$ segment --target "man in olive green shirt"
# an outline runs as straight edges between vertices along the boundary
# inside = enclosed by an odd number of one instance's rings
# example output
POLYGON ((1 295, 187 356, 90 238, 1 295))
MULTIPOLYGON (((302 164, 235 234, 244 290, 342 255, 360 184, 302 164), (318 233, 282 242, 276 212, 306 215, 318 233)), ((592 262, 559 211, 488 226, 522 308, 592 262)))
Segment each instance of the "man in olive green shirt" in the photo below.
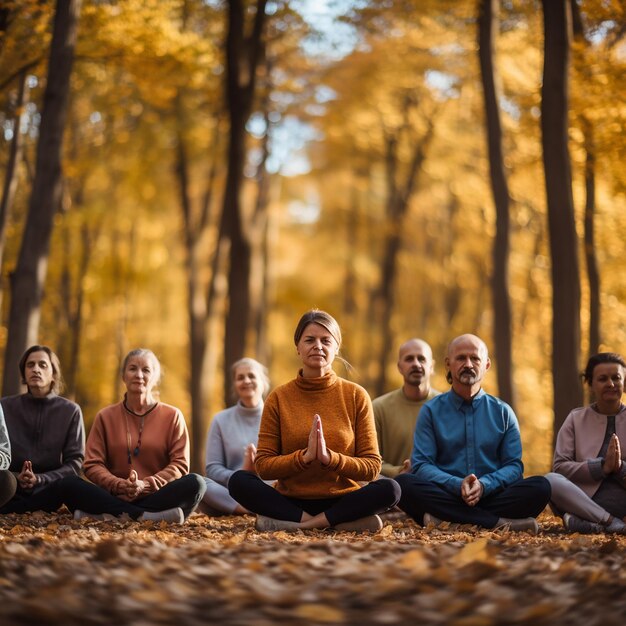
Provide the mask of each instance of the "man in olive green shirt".
POLYGON ((380 453, 383 460, 381 475, 391 477, 409 471, 414 432, 418 414, 423 404, 440 393, 430 387, 430 379, 434 369, 434 362, 429 344, 420 339, 411 339, 400 345, 397 367, 404 380, 402 387, 377 398, 373 402, 373 406, 380 453))

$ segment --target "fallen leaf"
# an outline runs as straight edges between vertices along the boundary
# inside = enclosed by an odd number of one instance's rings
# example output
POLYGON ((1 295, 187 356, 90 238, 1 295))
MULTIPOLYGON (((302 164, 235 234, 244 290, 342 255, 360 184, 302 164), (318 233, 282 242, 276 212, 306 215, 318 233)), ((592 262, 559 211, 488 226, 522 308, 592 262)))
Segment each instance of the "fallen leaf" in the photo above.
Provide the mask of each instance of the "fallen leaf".
POLYGON ((487 538, 482 538, 467 544, 453 559, 456 565, 460 567, 473 563, 479 562, 491 564, 495 562, 495 556, 498 552, 497 547, 487 538))
POLYGON ((317 604, 302 604, 296 608, 296 614, 300 619, 313 622, 326 623, 341 623, 345 621, 345 615, 342 610, 325 605, 317 604))
POLYGON ((599 547, 598 552, 600 554, 606 555, 614 553, 617 550, 618 546, 617 542, 614 537, 610 539, 610 540, 604 543, 599 547))
POLYGON ((120 557, 120 549, 116 540, 106 540, 96 544, 94 552, 94 557, 96 560, 105 562, 115 560, 120 557))
POLYGON ((421 550, 412 550, 404 554, 404 555, 398 562, 398 566, 408 570, 417 575, 425 575, 430 573, 431 568, 428 559, 421 550))
POLYGON ((383 537, 389 537, 393 535, 393 533, 394 529, 392 525, 388 524, 387 524, 378 532, 378 536, 383 537))

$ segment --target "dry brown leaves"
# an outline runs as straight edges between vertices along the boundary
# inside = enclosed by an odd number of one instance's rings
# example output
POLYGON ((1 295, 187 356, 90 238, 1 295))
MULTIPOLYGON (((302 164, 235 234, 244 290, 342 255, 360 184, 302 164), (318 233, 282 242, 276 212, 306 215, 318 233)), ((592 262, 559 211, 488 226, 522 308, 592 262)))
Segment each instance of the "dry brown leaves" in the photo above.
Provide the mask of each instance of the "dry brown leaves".
POLYGON ((0 517, 0 623, 5 625, 66 624, 193 625, 210 623, 264 626, 283 624, 424 624, 462 626, 489 626, 495 624, 524 624, 621 625, 626 614, 626 537, 566 535, 554 517, 542 517, 543 531, 537 538, 524 533, 422 529, 405 517, 391 516, 377 535, 309 531, 305 533, 256 533, 251 517, 212 518, 196 514, 182 527, 152 524, 75 521, 68 515, 38 514, 0 517))

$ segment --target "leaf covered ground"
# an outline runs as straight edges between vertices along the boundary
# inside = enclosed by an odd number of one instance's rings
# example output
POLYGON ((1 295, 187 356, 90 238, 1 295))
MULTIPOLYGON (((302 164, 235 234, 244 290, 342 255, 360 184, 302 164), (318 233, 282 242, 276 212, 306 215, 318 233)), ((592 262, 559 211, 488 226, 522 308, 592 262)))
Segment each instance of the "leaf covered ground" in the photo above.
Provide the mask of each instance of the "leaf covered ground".
POLYGON ((423 529, 399 514, 389 515, 381 532, 374 535, 323 531, 261 533, 254 530, 253 517, 212 518, 195 513, 184 526, 128 522, 74 521, 70 515, 37 514, 0 516, 0 623, 7 626, 45 624, 113 624, 141 626, 156 624, 196 625, 209 623, 264 626, 287 624, 442 624, 460 626, 487 626, 493 624, 558 624, 611 626, 624 623, 626 612, 626 537, 566 535, 556 518, 543 514, 542 531, 537 537, 524 533, 481 531, 474 529, 423 529))

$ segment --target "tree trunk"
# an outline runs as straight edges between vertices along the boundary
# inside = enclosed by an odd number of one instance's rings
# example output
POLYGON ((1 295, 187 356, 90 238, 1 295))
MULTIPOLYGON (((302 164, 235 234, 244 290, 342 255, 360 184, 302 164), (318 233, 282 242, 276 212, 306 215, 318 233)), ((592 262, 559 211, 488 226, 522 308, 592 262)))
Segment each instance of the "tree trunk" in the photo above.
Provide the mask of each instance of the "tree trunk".
POLYGON ((11 20, 11 9, 3 5, 0 9, 0 54, 4 47, 5 42, 6 38, 6 33, 10 24, 11 20))
POLYGON ((388 237, 385 246, 380 289, 378 301, 381 307, 381 321, 380 330, 382 335, 381 348, 379 355, 379 374, 375 388, 375 393, 378 397, 387 391, 387 370, 386 365, 389 352, 393 347, 392 315, 395 305, 395 287, 397 271, 397 259, 401 246, 401 223, 392 225, 393 231, 388 237))
MULTIPOLYGON (((197 212, 190 194, 191 174, 185 133, 186 115, 184 104, 185 93, 184 89, 178 93, 176 101, 177 151, 175 174, 177 181, 184 228, 184 242, 186 254, 185 264, 187 283, 187 310, 189 330, 188 357, 190 369, 188 387, 191 400, 190 428, 191 432, 191 471, 204 474, 205 449, 204 445, 207 425, 209 420, 208 410, 212 377, 209 373, 208 347, 210 340, 209 322, 212 296, 207 296, 207 281, 203 278, 204 266, 211 255, 202 254, 202 242, 211 224, 211 209, 220 158, 220 111, 216 112, 214 133, 211 143, 213 152, 205 190, 197 212)), ((190 13, 190 5, 185 0, 181 8, 182 25, 186 28, 190 13)), ((217 240, 213 254, 217 259, 221 242, 217 240)), ((216 279, 215 263, 210 280, 212 284, 216 279)))
MULTIPOLYGON (((521 306, 519 316, 519 328, 525 328, 531 310, 531 305, 539 300, 539 295, 536 281, 531 270, 527 272, 525 292, 526 296, 521 306)), ((534 233, 534 238, 532 252, 529 259, 537 259, 541 253, 543 237, 543 233, 541 228, 533 228, 532 225, 530 231, 534 233)))
MULTIPOLYGON (((8 161, 6 167, 2 197, 0 201, 0 269, 2 268, 6 238, 6 229, 9 215, 12 209, 18 185, 18 166, 23 150, 23 136, 20 129, 25 100, 26 80, 26 71, 20 73, 17 94, 15 105, 15 113, 13 119, 13 135, 10 146, 8 161)), ((2 307, 2 300, 5 286, 3 273, 0 277, 0 310, 2 307)))
MULTIPOLYGON (((455 227, 456 219, 460 209, 460 203, 459 199, 455 194, 451 192, 449 201, 447 207, 447 222, 449 226, 443 238, 444 246, 443 254, 444 272, 452 278, 446 289, 444 296, 444 307, 447 320, 447 326, 453 328, 455 319, 460 308, 461 302, 461 286, 456 272, 453 268, 452 261, 457 240, 458 234, 455 227)), ((426 327, 426 319, 424 319, 422 326, 426 327)))
POLYGON ((377 322, 382 333, 382 337, 378 358, 378 375, 375 386, 376 396, 381 395, 386 391, 387 383, 386 365, 389 351, 393 345, 392 316, 395 304, 395 288, 397 269, 397 258, 402 246, 403 224, 411 198, 417 185, 419 172, 434 134, 433 114, 428 123, 428 127, 423 137, 414 141, 413 153, 404 180, 398 183, 398 155, 401 131, 388 136, 386 142, 386 178, 387 192, 386 215, 389 231, 386 236, 383 246, 383 256, 381 264, 381 276, 375 299, 375 309, 379 315, 377 322))
MULTIPOLYGON (((209 396, 210 380, 207 374, 207 352, 209 340, 208 317, 208 306, 205 294, 205 282, 202 278, 202 267, 201 242, 209 222, 209 213, 218 157, 215 153, 202 206, 198 215, 194 214, 191 197, 189 192, 190 182, 189 162, 186 149, 184 129, 185 124, 181 98, 183 94, 179 94, 177 105, 177 121, 178 125, 176 175, 178 185, 184 228, 184 240, 186 253, 187 305, 189 332, 189 391, 191 399, 191 465, 192 471, 204 474, 204 443, 208 418, 207 411, 209 396)), ((217 150, 217 138, 212 142, 217 150)), ((220 125, 216 122, 216 136, 220 125)))
POLYGON ((357 274, 355 264, 355 260, 358 255, 358 230, 360 214, 360 198, 358 182, 358 174, 355 170, 352 177, 351 200, 351 205, 348 212, 345 237, 347 246, 346 266, 343 292, 344 294, 342 312, 343 310, 342 318, 347 321, 343 321, 352 325, 356 323, 355 314, 357 310, 356 292, 357 288, 357 274))
POLYGON ((228 403, 230 386, 228 376, 231 364, 244 356, 250 316, 250 289, 251 245, 242 220, 240 192, 243 178, 242 169, 244 162, 244 142, 245 124, 241 118, 241 110, 235 111, 231 108, 231 127, 227 177, 224 202, 225 230, 230 241, 230 254, 228 270, 228 301, 225 328, 224 364, 224 402, 228 403), (239 118, 236 122, 234 116, 239 118))
MULTIPOLYGON (((595 213, 596 209, 595 174, 596 158, 593 123, 584 113, 580 118, 584 141, 584 147, 586 155, 584 172, 585 182, 584 245, 589 292, 589 342, 588 351, 589 357, 599 351, 601 342, 600 327, 600 280, 595 245, 595 213)), ((582 45, 578 47, 578 53, 575 59, 580 71, 585 79, 591 78, 592 71, 586 64, 583 50, 590 45, 585 33, 583 21, 580 12, 580 8, 576 0, 570 0, 574 39, 582 45)))
POLYGON ((259 226, 259 234, 260 240, 258 246, 258 255, 256 257, 260 266, 260 276, 259 281, 260 285, 257 306, 255 312, 254 324, 256 339, 256 358, 264 365, 269 368, 271 360, 271 346, 268 338, 267 319, 267 315, 269 308, 269 295, 271 287, 271 282, 269 258, 270 248, 269 244, 270 230, 270 217, 269 212, 264 215, 262 222, 259 226))
POLYGON ((595 243, 595 149, 593 131, 593 127, 590 121, 583 117, 583 130, 585 141, 586 158, 585 165, 585 187, 584 244, 589 291, 589 305, 590 309, 589 330, 589 357, 599 351, 601 342, 600 327, 600 276, 597 263, 595 243))
POLYGON ((191 400, 191 471, 204 475, 205 450, 204 445, 208 420, 207 410, 209 397, 209 386, 210 382, 206 374, 207 350, 209 340, 206 304, 204 300, 204 290, 200 284, 198 275, 199 263, 197 256, 197 251, 190 251, 193 258, 188 260, 188 301, 189 323, 189 355, 190 377, 189 384, 191 400))
POLYGON ((73 62, 81 0, 57 0, 49 61, 47 82, 44 95, 37 151, 35 175, 26 224, 16 268, 11 281, 11 301, 3 383, 3 395, 19 393, 21 386, 16 364, 27 347, 36 342, 39 329, 41 304, 46 276, 51 236, 54 216, 60 204, 62 189, 61 155, 63 134, 68 108, 71 70, 73 62))
POLYGON ((227 235, 230 240, 230 255, 228 273, 228 305, 225 324, 224 369, 224 398, 227 403, 230 388, 229 373, 231 364, 244 355, 250 319, 250 290, 251 244, 242 213, 241 192, 246 152, 245 142, 246 132, 245 127, 251 112, 256 82, 257 69, 263 55, 263 34, 266 0, 257 0, 253 26, 247 38, 244 4, 241 0, 228 0, 228 30, 226 42, 226 92, 230 124, 227 162, 228 166, 223 208, 223 218, 227 235))
POLYGON ((512 347, 511 308, 509 292, 508 270, 509 264, 510 216, 509 212, 510 198, 503 160, 502 143, 502 131, 498 100, 497 74, 494 65, 494 32, 498 25, 498 12, 499 0, 481 0, 479 6, 478 35, 479 55, 485 106, 487 139, 490 169, 490 179, 496 214, 496 233, 493 251, 493 264, 492 291, 494 311, 494 338, 499 396, 515 410, 515 395, 512 366, 512 347))
POLYGON ((88 271, 92 253, 94 249, 99 229, 98 225, 91 231, 87 223, 83 223, 81 227, 81 254, 77 269, 77 275, 75 279, 75 303, 70 312, 67 343, 68 349, 67 365, 64 369, 67 392, 68 397, 76 399, 77 374, 81 370, 79 361, 82 336, 85 293, 85 278, 88 271))
MULTIPOLYGON (((124 226, 116 219, 113 226, 113 236, 111 240, 112 274, 112 283, 117 286, 116 293, 125 294, 131 293, 132 285, 130 268, 134 267, 136 262, 135 253, 137 246, 137 221, 131 221, 129 230, 125 231, 124 226), (124 254, 124 249, 129 251, 128 260, 124 254)), ((128 348, 127 330, 130 317, 131 302, 129 298, 123 296, 120 300, 120 311, 117 317, 115 340, 115 349, 117 356, 117 366, 114 371, 112 389, 112 398, 120 398, 123 393, 123 383, 120 369, 128 348)))
POLYGON ((189 356, 190 370, 189 387, 191 399, 191 466, 194 471, 204 474, 205 449, 204 444, 209 416, 207 410, 209 403, 211 384, 215 376, 216 350, 210 350, 216 318, 221 311, 219 305, 225 300, 225 294, 219 288, 228 247, 228 239, 225 234, 223 220, 221 220, 213 251, 209 258, 201 254, 201 243, 212 221, 210 214, 220 160, 220 123, 217 119, 212 144, 214 153, 199 214, 194 216, 189 190, 189 167, 185 147, 182 113, 179 108, 178 162, 176 174, 178 179, 184 225, 186 257, 189 333, 189 356), (210 265, 210 277, 208 282, 202 279, 204 264, 210 265))
MULTIPOLYGON (((270 155, 271 123, 269 116, 270 101, 269 96, 270 87, 268 83, 262 105, 266 131, 262 141, 262 156, 257 168, 257 180, 258 190, 253 222, 254 232, 252 240, 252 270, 253 283, 257 287, 251 286, 252 302, 251 310, 255 337, 255 357, 267 367, 269 355, 269 346, 266 329, 267 321, 269 281, 269 247, 268 243, 270 218, 269 213, 271 178, 266 168, 267 160, 270 155)), ((272 68, 269 61, 265 66, 268 76, 272 68)))
POLYGON ((570 410, 584 402, 579 376, 580 314, 580 296, 578 247, 571 182, 571 175, 568 145, 568 71, 570 40, 570 8, 567 0, 543 0, 545 49, 542 90, 541 121, 544 168, 547 199, 549 234, 552 267, 553 317, 552 329, 553 339, 552 361, 554 400, 554 433, 555 437, 570 410))

